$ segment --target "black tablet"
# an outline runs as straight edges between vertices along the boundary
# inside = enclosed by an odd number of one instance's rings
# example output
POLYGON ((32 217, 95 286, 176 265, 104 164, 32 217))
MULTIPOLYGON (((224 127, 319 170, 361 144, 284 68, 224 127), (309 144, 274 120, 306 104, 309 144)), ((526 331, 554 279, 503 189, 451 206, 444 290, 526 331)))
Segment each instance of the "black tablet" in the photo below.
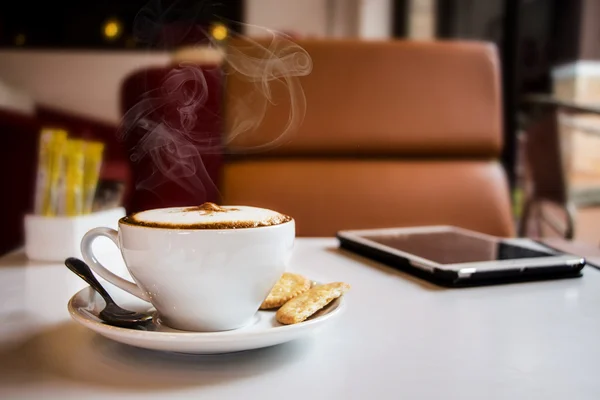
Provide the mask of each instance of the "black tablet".
POLYGON ((337 234, 340 247, 445 286, 467 286, 533 280, 565 278, 581 276, 581 271, 585 265, 585 258, 560 253, 532 242, 520 241, 499 238, 451 226, 425 226, 421 227, 342 231, 337 234))

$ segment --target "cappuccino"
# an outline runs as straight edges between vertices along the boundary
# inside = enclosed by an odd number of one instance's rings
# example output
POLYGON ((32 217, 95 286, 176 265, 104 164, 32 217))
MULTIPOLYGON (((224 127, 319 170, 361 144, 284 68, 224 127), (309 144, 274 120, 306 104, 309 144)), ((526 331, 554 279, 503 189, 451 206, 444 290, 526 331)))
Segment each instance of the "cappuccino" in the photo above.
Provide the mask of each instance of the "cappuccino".
POLYGON ((175 207, 149 210, 136 213, 122 219, 123 223, 148 227, 176 229, 235 229, 263 227, 277 225, 291 221, 290 217, 268 209, 245 206, 219 206, 213 203, 205 203, 199 206, 187 207, 175 207))
POLYGON ((120 220, 118 231, 104 227, 94 228, 84 235, 81 245, 82 255, 92 270, 112 284, 153 305, 161 322, 175 329, 206 332, 236 329, 252 323, 260 306, 284 272, 292 253, 295 236, 295 220, 271 210, 245 206, 218 206, 210 202, 200 206, 159 209, 140 212, 120 220), (94 254, 92 244, 97 237, 106 237, 118 246, 133 282, 119 277, 103 266, 94 254), (258 229, 236 229, 263 227, 258 229))

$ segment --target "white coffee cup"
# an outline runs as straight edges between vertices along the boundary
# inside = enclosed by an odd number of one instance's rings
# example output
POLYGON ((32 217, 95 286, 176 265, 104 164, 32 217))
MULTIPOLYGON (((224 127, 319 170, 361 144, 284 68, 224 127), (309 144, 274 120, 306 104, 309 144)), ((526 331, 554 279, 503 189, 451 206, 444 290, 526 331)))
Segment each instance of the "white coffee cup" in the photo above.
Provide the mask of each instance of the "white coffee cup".
POLYGON ((240 227, 231 219, 213 229, 209 226, 193 224, 180 225, 187 220, 184 216, 177 219, 177 223, 140 224, 132 223, 131 217, 122 218, 119 222, 119 231, 101 227, 90 230, 82 239, 81 248, 84 259, 93 271, 116 286, 154 305, 162 322, 173 328, 191 331, 222 331, 243 327, 252 321, 262 302, 284 271, 291 255, 295 236, 295 221, 288 217, 283 222, 254 227, 240 227), (98 262, 92 250, 92 243, 98 236, 105 236, 112 240, 120 249, 126 265, 135 283, 126 280, 114 274, 98 262))

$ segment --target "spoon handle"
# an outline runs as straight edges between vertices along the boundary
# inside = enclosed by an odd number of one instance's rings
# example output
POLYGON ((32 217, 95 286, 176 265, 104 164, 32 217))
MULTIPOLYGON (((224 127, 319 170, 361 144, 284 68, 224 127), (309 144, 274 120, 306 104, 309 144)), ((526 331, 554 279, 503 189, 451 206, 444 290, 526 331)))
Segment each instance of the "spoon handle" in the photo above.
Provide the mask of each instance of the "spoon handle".
POLYGON ((83 261, 73 257, 71 257, 65 260, 65 265, 73 272, 86 282, 103 297, 107 304, 110 303, 115 303, 111 297, 97 279, 96 279, 88 265, 83 261))

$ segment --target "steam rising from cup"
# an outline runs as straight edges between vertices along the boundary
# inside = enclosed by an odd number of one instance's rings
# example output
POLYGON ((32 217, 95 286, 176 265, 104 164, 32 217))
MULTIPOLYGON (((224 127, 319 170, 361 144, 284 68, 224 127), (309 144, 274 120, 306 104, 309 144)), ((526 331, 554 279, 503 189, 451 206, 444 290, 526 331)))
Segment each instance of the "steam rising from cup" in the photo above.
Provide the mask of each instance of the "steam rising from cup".
POLYGON ((236 47, 230 47, 226 57, 226 63, 229 68, 230 74, 237 75, 236 78, 248 81, 253 85, 253 90, 248 91, 245 97, 231 99, 228 112, 230 116, 226 141, 227 146, 241 135, 251 135, 258 130, 270 105, 274 105, 274 98, 272 94, 273 85, 282 84, 286 91, 289 108, 288 120, 275 137, 267 142, 244 148, 246 152, 264 151, 280 144, 299 127, 303 120, 306 112, 306 99, 298 77, 309 75, 312 69, 312 60, 306 51, 285 36, 269 31, 271 40, 258 42, 248 38, 238 39, 236 47), (244 42, 242 46, 238 44, 244 42))
MULTIPOLYGON (((202 159, 202 155, 266 151, 283 143, 302 123, 306 110, 306 101, 299 78, 308 75, 312 69, 312 61, 307 52, 285 35, 264 28, 267 38, 256 40, 235 34, 230 39, 235 45, 223 46, 204 34, 208 39, 198 44, 220 60, 220 67, 208 67, 188 62, 181 63, 169 71, 160 87, 146 92, 135 105, 124 114, 119 131, 120 138, 135 143, 130 155, 132 162, 146 161, 153 167, 149 176, 138 177, 137 189, 153 190, 165 182, 174 182, 196 196, 201 192, 205 195, 209 186, 216 190, 202 159), (215 94, 208 91, 223 87, 229 79, 239 79, 252 88, 239 97, 229 99, 226 105, 228 122, 218 121, 218 126, 214 125, 215 116, 208 113, 213 126, 201 117, 208 114, 207 102, 214 101, 215 94), (289 110, 287 121, 267 140, 246 140, 260 137, 261 124, 270 107, 280 105, 284 100, 289 110), (235 146, 240 140, 251 145, 235 146), (277 88, 277 99, 272 93, 277 88), (280 96, 283 88, 286 96, 280 96)), ((137 16, 134 29, 139 40, 159 40, 157 32, 164 24, 165 16, 174 12, 174 6, 164 11, 160 9, 160 1, 151 1, 137 16)), ((182 35, 201 29, 193 19, 185 23, 182 35)), ((199 15, 199 10, 190 10, 186 15, 199 15)))

